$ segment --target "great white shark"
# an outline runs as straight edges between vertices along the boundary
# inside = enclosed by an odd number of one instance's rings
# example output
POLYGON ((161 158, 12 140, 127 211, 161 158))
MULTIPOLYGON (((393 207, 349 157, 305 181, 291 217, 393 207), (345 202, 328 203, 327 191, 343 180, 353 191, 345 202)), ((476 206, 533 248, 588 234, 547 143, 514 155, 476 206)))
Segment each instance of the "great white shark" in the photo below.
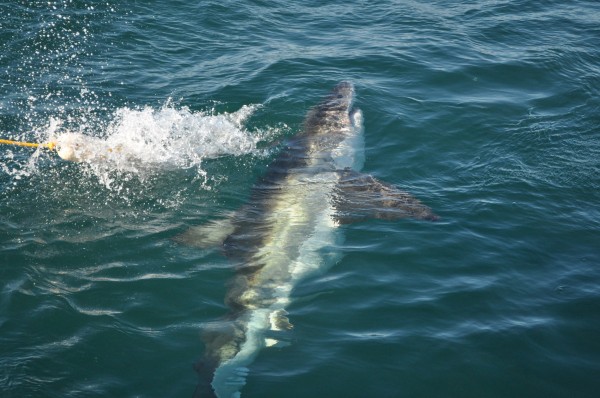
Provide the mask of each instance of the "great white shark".
POLYGON ((355 92, 353 84, 342 81, 317 105, 308 112, 302 132, 293 137, 252 191, 249 203, 226 219, 213 221, 206 225, 191 229, 179 237, 181 241, 200 246, 221 245, 226 255, 236 260, 236 273, 229 285, 225 301, 230 310, 224 319, 207 328, 204 333, 205 352, 196 369, 201 377, 195 397, 215 396, 219 398, 239 397, 249 372, 249 366, 262 348, 279 344, 279 336, 292 327, 286 315, 293 288, 303 279, 325 270, 337 261, 335 248, 340 246, 343 236, 339 227, 344 224, 371 218, 391 220, 409 218, 432 221, 438 219, 431 209, 410 194, 371 176, 359 173, 364 161, 363 120, 361 111, 353 107, 355 92))

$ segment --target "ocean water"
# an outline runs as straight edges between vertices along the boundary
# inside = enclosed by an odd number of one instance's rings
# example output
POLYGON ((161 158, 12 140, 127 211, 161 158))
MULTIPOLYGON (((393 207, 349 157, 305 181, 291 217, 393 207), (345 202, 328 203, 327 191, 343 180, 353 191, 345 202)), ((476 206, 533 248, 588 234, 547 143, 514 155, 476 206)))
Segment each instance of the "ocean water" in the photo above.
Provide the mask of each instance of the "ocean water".
POLYGON ((0 138, 45 143, 72 132, 96 139, 98 151, 120 148, 83 163, 66 162, 50 150, 0 145, 0 396, 5 397, 190 397, 199 381, 194 365, 203 354, 202 330, 228 312, 223 300, 233 271, 231 262, 218 251, 183 246, 172 239, 186 230, 239 208, 248 200, 252 185, 282 149, 282 142, 302 130, 304 114, 340 80, 353 81, 364 117, 366 157, 363 171, 413 193, 442 217, 440 221, 369 221, 345 226, 341 260, 325 273, 302 282, 293 293, 294 301, 287 309, 295 329, 288 334, 289 346, 263 349, 251 366, 242 397, 596 397, 600 388, 600 6, 594 1, 340 1, 165 1, 17 0, 0 2, 0 138))

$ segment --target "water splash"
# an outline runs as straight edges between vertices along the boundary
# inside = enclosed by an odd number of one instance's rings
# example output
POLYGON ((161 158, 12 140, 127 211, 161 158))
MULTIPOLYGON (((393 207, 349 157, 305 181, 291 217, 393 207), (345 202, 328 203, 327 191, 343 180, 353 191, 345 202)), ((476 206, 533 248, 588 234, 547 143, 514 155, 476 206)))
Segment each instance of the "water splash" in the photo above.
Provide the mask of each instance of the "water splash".
POLYGON ((228 178, 229 167, 255 161, 271 152, 260 148, 259 143, 270 143, 286 132, 287 126, 258 126, 254 123, 248 128, 249 120, 263 105, 245 105, 235 112, 193 111, 184 106, 176 106, 169 100, 163 106, 156 108, 148 106, 137 108, 119 107, 106 122, 93 124, 53 116, 33 133, 19 139, 40 142, 56 142, 58 151, 65 142, 81 140, 84 144, 76 148, 74 156, 79 162, 65 161, 54 152, 46 150, 3 146, 0 165, 0 182, 5 189, 2 196, 18 208, 20 200, 33 200, 45 207, 70 212, 75 208, 86 215, 93 208, 95 216, 109 209, 109 219, 116 209, 125 213, 143 214, 168 208, 178 208, 191 197, 195 197, 202 191, 210 191, 228 178), (228 156, 223 162, 205 164, 205 160, 228 156))
POLYGON ((272 141, 287 130, 287 126, 265 126, 255 122, 254 114, 266 105, 245 105, 233 112, 219 112, 209 106, 202 111, 194 110, 169 100, 159 106, 147 106, 148 97, 139 96, 115 81, 115 66, 111 63, 118 40, 132 32, 133 14, 123 5, 89 1, 53 0, 41 2, 17 1, 13 7, 1 6, 3 39, 0 43, 0 53, 5 61, 6 81, 0 88, 0 137, 20 141, 61 143, 81 139, 86 150, 79 163, 66 162, 50 150, 0 146, 0 200, 18 205, 18 201, 29 200, 55 207, 58 202, 83 208, 91 203, 107 203, 111 206, 129 208, 133 202, 147 209, 161 197, 166 206, 176 206, 183 201, 187 189, 209 190, 225 178, 228 170, 211 168, 206 160, 224 156, 236 157, 264 155, 257 147, 259 143, 272 141), (108 42, 105 36, 98 37, 98 31, 115 33, 108 42))
POLYGON ((257 105, 242 106, 238 111, 232 113, 194 112, 186 107, 177 108, 169 101, 158 110, 147 106, 140 109, 122 108, 117 110, 105 130, 92 135, 86 132, 87 128, 82 125, 80 131, 63 131, 60 127, 61 121, 53 120, 48 129, 48 140, 56 142, 61 157, 81 161, 81 167, 99 178, 110 189, 114 175, 134 175, 141 180, 161 170, 194 168, 199 175, 205 179, 208 177, 202 166, 203 159, 228 155, 239 156, 249 154, 256 150, 257 143, 268 137, 268 133, 253 133, 244 128, 244 122, 261 106, 257 105), (67 149, 74 152, 69 155, 65 154, 67 149))

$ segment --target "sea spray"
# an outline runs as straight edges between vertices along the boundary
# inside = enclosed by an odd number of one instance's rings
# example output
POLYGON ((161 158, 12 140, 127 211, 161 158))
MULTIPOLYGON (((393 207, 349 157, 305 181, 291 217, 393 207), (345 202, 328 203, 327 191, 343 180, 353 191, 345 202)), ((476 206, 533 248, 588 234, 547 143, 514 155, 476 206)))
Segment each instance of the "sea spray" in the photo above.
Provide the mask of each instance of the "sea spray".
POLYGON ((258 105, 242 106, 238 111, 231 113, 193 112, 187 107, 175 108, 170 101, 158 110, 147 106, 137 109, 124 107, 117 110, 105 129, 92 135, 84 131, 53 132, 49 140, 59 143, 59 154, 64 158, 81 162, 81 167, 96 176, 109 188, 113 175, 131 174, 143 179, 154 173, 171 169, 195 169, 199 176, 207 178, 206 172, 202 168, 202 160, 227 155, 239 156, 249 154, 256 150, 257 143, 265 138, 265 134, 255 134, 247 130, 243 124, 259 106, 258 105), (60 151, 68 149, 73 151, 72 156, 65 156, 60 151))
POLYGON ((39 202, 47 206, 57 207, 59 202, 82 208, 98 205, 144 212, 156 206, 170 208, 179 207, 189 191, 211 190, 228 178, 216 169, 207 169, 203 163, 207 160, 227 156, 235 167, 271 155, 270 144, 289 130, 285 124, 270 126, 254 121, 248 128, 250 118, 264 105, 245 105, 233 112, 217 112, 213 107, 203 111, 192 111, 188 107, 175 105, 170 100, 160 107, 121 107, 114 111, 105 121, 90 123, 89 119, 79 122, 73 118, 62 119, 59 114, 52 117, 26 136, 18 138, 39 142, 56 142, 58 153, 44 149, 33 150, 28 148, 4 147, 4 161, 0 166, 0 176, 10 188, 2 194, 9 200, 18 190, 35 191, 39 202), (62 152, 68 144, 74 153, 69 157, 62 152))

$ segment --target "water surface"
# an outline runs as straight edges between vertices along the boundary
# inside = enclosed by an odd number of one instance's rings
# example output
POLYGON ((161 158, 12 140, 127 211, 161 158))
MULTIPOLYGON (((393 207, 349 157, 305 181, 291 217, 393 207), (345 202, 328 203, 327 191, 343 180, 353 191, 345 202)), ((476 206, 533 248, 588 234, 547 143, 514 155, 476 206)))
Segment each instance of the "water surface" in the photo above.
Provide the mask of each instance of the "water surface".
POLYGON ((201 329, 227 312, 223 300, 233 265, 218 252, 181 246, 171 238, 187 229, 239 208, 247 200, 252 185, 279 152, 283 140, 301 130, 304 113, 341 79, 354 82, 365 121, 366 159, 364 171, 412 192, 442 216, 440 223, 372 221, 346 226, 342 259, 327 273, 304 282, 296 289, 288 317, 295 326, 288 347, 263 350, 252 366, 242 396, 446 397, 594 397, 600 387, 600 272, 600 110, 600 7, 594 2, 523 1, 341 2, 136 1, 91 0, 23 1, 0 2, 0 137, 44 143, 70 130, 125 147, 136 159, 114 156, 108 162, 70 163, 47 151, 4 146, 0 147, 0 389, 6 397, 191 397, 198 379, 192 366, 202 355, 201 329))

